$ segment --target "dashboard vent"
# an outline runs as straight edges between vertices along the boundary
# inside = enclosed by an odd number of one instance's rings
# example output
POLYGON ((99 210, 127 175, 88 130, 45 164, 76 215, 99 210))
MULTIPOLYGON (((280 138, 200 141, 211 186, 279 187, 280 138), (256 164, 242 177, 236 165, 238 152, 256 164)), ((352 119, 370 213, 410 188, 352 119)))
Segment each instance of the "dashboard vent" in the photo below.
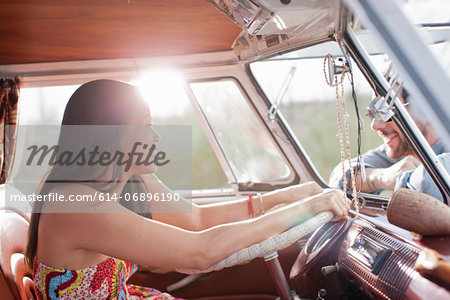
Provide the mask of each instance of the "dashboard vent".
POLYGON ((417 273, 413 268, 419 254, 419 251, 371 227, 363 227, 357 237, 364 238, 368 238, 383 246, 383 248, 392 250, 392 254, 388 257, 377 275, 376 275, 366 266, 361 263, 358 259, 347 253, 342 260, 341 264, 344 268, 355 276, 358 280, 363 282, 372 292, 385 299, 403 299, 409 284, 413 278, 417 273))

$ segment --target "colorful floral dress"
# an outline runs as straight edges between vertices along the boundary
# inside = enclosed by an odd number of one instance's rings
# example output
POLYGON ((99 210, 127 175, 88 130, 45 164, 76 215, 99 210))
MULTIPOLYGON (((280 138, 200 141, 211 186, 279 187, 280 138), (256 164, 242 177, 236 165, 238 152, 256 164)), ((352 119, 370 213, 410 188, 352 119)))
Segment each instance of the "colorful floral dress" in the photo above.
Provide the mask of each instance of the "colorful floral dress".
POLYGON ((137 265, 114 258, 110 258, 94 266, 81 269, 72 270, 53 268, 45 265, 36 258, 34 262, 33 273, 33 278, 37 299, 131 299, 175 300, 180 298, 174 298, 167 293, 163 293, 155 289, 126 284, 127 281, 137 269, 137 265))

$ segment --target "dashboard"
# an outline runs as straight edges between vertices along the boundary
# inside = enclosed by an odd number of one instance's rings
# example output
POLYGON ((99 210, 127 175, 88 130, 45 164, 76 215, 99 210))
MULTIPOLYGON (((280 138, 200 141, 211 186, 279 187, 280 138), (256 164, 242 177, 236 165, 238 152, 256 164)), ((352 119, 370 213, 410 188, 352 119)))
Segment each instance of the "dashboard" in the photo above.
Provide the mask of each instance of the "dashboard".
MULTIPOLYGON (((420 254, 430 246, 421 243, 421 237, 404 230, 389 223, 383 213, 371 216, 364 214, 335 223, 325 224, 314 233, 298 256, 291 270, 290 279, 296 291, 300 296, 308 298, 316 298, 319 290, 325 291, 325 299, 450 299, 450 290, 438 282, 425 277, 414 268, 420 254)), ((435 251, 448 251, 450 236, 433 238, 435 251)), ((442 253, 444 257, 450 253, 442 253)))
POLYGON ((359 285, 364 287, 366 293, 379 297, 389 299, 403 299, 407 289, 412 279, 417 273, 414 268, 415 263, 419 255, 420 251, 394 238, 365 222, 360 220, 355 220, 347 234, 342 246, 342 250, 338 260, 340 263, 342 271, 347 273, 349 278, 358 281, 359 285))

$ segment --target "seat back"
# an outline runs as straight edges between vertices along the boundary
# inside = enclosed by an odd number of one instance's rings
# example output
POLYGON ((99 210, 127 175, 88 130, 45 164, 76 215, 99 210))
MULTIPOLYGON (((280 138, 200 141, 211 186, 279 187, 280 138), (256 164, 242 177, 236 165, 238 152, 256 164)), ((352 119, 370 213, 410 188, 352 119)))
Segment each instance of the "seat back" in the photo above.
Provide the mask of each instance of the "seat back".
MULTIPOLYGON (((21 214, 10 209, 0 208, 0 270, 1 272, 0 281, 5 280, 12 299, 27 299, 34 298, 34 284, 32 280, 32 275, 25 262, 25 257, 23 253, 26 245, 29 222, 29 217, 25 214, 21 214)), ((0 282, 0 289, 4 288, 5 284, 0 282)), ((4 293, 1 290, 0 294, 4 293)))
POLYGON ((0 299, 10 300, 11 299, 15 299, 12 293, 5 277, 1 271, 0 273, 0 299))

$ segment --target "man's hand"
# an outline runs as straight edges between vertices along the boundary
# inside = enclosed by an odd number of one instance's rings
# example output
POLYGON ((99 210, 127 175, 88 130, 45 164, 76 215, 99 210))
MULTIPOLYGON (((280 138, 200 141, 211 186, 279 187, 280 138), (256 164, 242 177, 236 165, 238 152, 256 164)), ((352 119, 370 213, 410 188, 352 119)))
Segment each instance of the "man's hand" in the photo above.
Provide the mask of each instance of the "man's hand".
POLYGON ((404 172, 417 168, 420 164, 419 160, 412 156, 408 156, 395 164, 385 170, 384 174, 382 174, 381 180, 383 188, 389 190, 394 190, 397 178, 404 172))
MULTIPOLYGON (((420 163, 417 159, 412 156, 408 156, 395 164, 388 168, 366 168, 366 179, 361 187, 361 191, 370 193, 379 190, 394 190, 397 178, 404 172, 410 170, 414 169, 420 165, 420 163)), ((360 172, 358 172, 356 181, 357 185, 357 188, 359 188, 360 176, 360 172)))
POLYGON ((357 172, 356 177, 356 188, 361 190, 362 192, 371 193, 380 190, 394 190, 397 178, 404 172, 410 170, 417 168, 421 164, 418 160, 412 156, 408 156, 395 164, 388 168, 366 168, 366 179, 363 183, 361 180, 361 175, 359 171, 357 172), (362 186, 360 186, 361 181, 362 182, 362 186))

